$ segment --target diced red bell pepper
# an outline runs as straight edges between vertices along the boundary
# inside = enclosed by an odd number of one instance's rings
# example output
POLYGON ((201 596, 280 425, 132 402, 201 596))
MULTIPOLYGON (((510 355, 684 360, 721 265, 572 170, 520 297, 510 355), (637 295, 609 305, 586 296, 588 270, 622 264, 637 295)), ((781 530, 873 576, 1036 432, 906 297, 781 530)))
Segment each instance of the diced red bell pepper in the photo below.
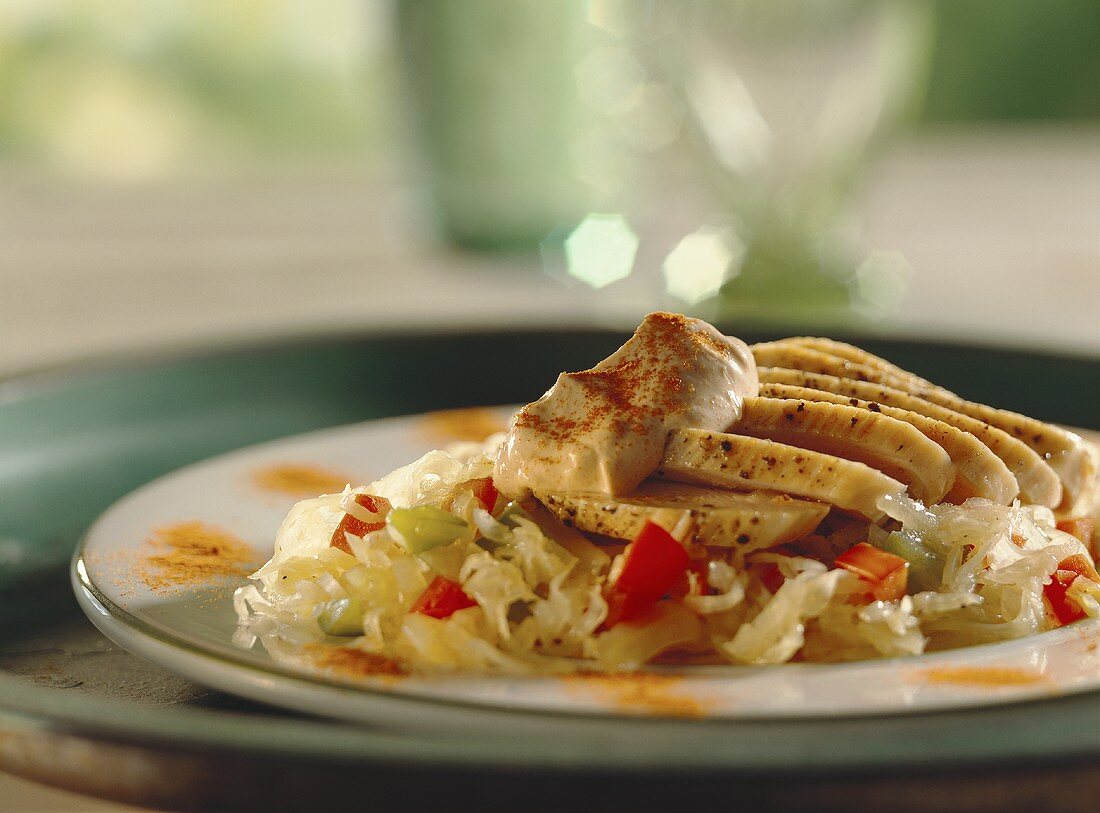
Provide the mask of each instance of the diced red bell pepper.
POLYGON ((869 584, 868 600, 898 600, 906 594, 909 562, 903 558, 879 549, 867 543, 859 543, 836 558, 835 565, 854 573, 869 584))
POLYGON ((709 594, 710 590, 707 580, 708 574, 708 561, 704 559, 694 559, 689 561, 687 568, 669 592, 670 597, 679 599, 688 596, 704 596, 709 594), (695 576, 694 580, 690 579, 691 575, 695 576))
POLYGON ((1066 594, 1070 587, 1079 576, 1100 583, 1100 577, 1090 561, 1082 554, 1075 554, 1062 560, 1051 576, 1051 582, 1044 586, 1044 595, 1055 617, 1062 626, 1084 617, 1085 613, 1077 604, 1068 600, 1066 594))
POLYGON ((1095 521, 1092 517, 1081 517, 1063 520, 1058 522, 1056 527, 1060 530, 1070 534, 1080 540, 1093 555, 1097 555, 1097 551, 1093 546, 1093 540, 1096 528, 1095 521))
POLYGON ((492 513, 496 504, 499 493, 495 486, 491 477, 485 477, 471 480, 467 483, 474 495, 482 504, 486 511, 492 513))
POLYGON ((1051 576, 1051 582, 1044 586, 1044 595, 1058 624, 1063 626, 1084 617, 1085 613, 1080 607, 1067 599, 1066 595, 1069 588, 1078 577, 1077 572, 1058 569, 1051 576))
POLYGON ((330 542, 330 547, 335 547, 347 553, 352 553, 345 534, 361 537, 368 533, 382 529, 385 525, 386 515, 392 510, 392 506, 386 498, 367 494, 356 494, 355 503, 368 511, 379 516, 378 521, 366 522, 346 512, 332 535, 330 542))
POLYGON ((672 592, 685 577, 689 563, 688 552, 672 535, 655 523, 647 522, 637 536, 625 549, 622 568, 615 583, 604 593, 609 605, 609 614, 604 626, 610 628, 620 621, 635 620, 661 599, 672 592))
POLYGON ((410 611, 439 619, 446 619, 459 610, 476 606, 476 602, 467 595, 457 583, 438 575, 429 585, 413 605, 410 611))
POLYGON ((773 562, 767 562, 753 566, 762 583, 772 594, 776 593, 785 582, 785 578, 778 566, 773 562))
POLYGON ((623 621, 637 621, 643 618, 656 606, 656 602, 621 592, 613 587, 605 591, 604 597, 608 604, 608 614, 600 630, 608 630, 623 621))
POLYGON ((689 563, 689 556, 684 547, 667 531, 655 523, 647 522, 636 538, 625 548, 623 565, 615 584, 616 589, 633 597, 654 602, 665 596, 685 572, 689 563))
POLYGON ((1072 571, 1078 575, 1082 576, 1100 584, 1100 576, 1094 566, 1085 555, 1078 553, 1065 558, 1057 566, 1058 570, 1072 571))

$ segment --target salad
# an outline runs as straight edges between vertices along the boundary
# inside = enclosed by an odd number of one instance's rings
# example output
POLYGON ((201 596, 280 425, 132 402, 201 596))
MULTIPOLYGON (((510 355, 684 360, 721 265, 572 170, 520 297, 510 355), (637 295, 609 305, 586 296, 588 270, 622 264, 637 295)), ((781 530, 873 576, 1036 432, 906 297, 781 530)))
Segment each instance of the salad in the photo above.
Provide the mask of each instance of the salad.
POLYGON ((589 370, 561 374, 546 395, 517 411, 506 434, 431 452, 373 483, 302 501, 293 507, 276 535, 274 556, 235 595, 242 644, 260 641, 276 657, 316 645, 356 649, 412 670, 464 669, 527 673, 636 669, 651 662, 763 664, 898 656, 1031 635, 1100 614, 1094 518, 1100 494, 1096 448, 1068 430, 964 399, 853 346, 821 338, 793 338, 749 346, 698 319, 653 312, 619 350, 589 370))

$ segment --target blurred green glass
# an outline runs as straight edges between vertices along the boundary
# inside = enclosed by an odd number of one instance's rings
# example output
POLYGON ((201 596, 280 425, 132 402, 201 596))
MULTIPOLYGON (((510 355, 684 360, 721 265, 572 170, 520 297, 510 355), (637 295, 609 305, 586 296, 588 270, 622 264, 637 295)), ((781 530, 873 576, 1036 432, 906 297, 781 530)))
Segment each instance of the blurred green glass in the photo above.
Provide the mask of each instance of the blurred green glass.
POLYGON ((669 0, 659 4, 673 20, 669 37, 639 46, 647 65, 676 89, 686 111, 695 184, 709 188, 711 202, 736 245, 727 280, 717 293, 719 314, 744 321, 824 325, 850 322, 889 308, 904 284, 904 268, 863 244, 857 230, 842 215, 855 183, 877 150, 912 114, 923 87, 932 34, 931 6, 923 0, 669 0))
POLYGON ((423 163, 421 168, 442 230, 455 243, 476 248, 532 248, 560 224, 578 222, 594 203, 594 189, 580 178, 579 163, 599 132, 578 97, 573 69, 590 45, 593 29, 585 19, 583 0, 461 0, 403 0, 397 4, 400 53, 423 163))

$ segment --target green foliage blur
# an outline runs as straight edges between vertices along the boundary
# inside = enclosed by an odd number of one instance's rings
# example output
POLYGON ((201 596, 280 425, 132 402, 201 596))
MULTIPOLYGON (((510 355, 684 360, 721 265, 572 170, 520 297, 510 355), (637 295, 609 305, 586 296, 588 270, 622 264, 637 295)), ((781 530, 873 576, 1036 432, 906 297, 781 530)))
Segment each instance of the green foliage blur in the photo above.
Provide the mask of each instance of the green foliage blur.
POLYGON ((385 59, 388 23, 384 6, 349 0, 309 3, 298 0, 104 0, 3 0, 0 7, 0 157, 9 165, 35 165, 72 175, 137 180, 205 168, 220 170, 274 162, 360 159, 379 138, 387 105, 390 60, 385 59))
POLYGON ((940 122, 1049 120, 1100 120, 1100 2, 1096 0, 937 0, 938 32, 924 112, 925 122, 940 122))
MULTIPOLYGON (((140 181, 185 173, 322 163, 367 165, 385 161, 397 112, 392 4, 383 0, 232 0, 103 0, 3 0, 0 4, 0 163, 5 167, 29 167, 65 175, 140 181)), ((1100 47, 1100 2, 1093 0, 911 0, 935 3, 940 23, 923 119, 926 124, 1049 120, 1097 120, 1100 116, 1100 47)))

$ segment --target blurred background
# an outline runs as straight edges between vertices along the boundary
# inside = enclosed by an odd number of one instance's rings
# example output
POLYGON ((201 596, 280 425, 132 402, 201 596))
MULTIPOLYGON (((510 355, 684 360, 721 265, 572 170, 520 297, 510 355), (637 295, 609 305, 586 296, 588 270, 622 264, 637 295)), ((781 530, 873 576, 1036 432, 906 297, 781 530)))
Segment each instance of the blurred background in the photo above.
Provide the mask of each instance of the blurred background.
POLYGON ((1089 0, 790 0, 328 0, 189 0, 0 0, 0 375, 116 352, 145 352, 342 331, 467 329, 482 326, 631 325, 650 309, 676 309, 741 326, 940 337, 1100 355, 1100 42, 1100 2, 1089 0))

